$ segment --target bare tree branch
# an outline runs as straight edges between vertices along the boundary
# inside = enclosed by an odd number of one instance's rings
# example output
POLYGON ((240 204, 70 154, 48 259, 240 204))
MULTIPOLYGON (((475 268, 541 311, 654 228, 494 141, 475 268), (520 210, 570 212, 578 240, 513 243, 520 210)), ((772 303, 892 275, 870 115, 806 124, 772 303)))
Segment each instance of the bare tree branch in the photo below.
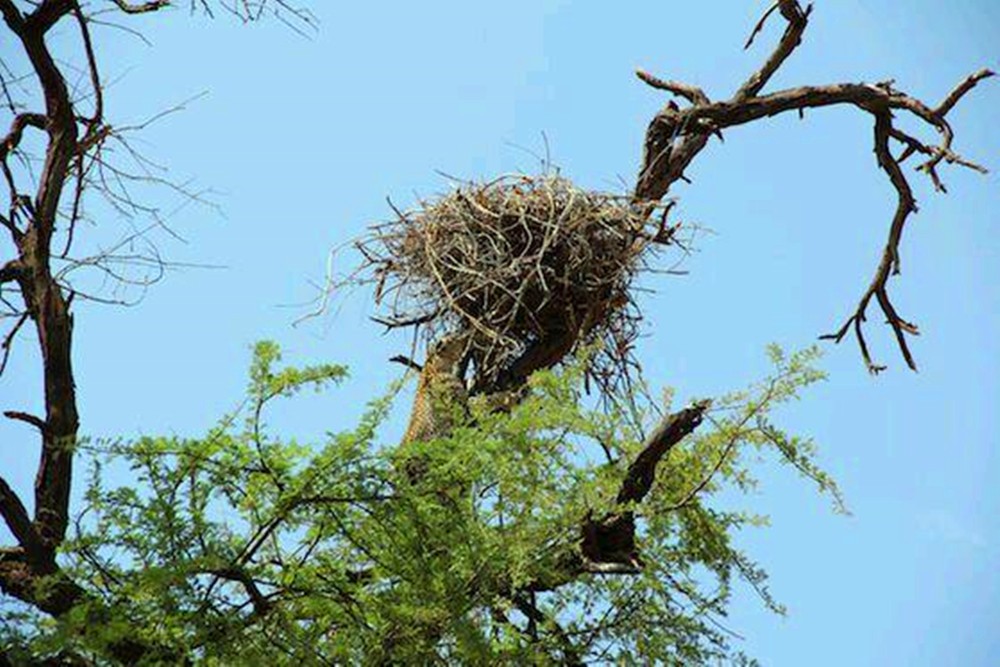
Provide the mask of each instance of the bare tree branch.
POLYGON ((45 421, 38 417, 21 411, 5 411, 3 415, 10 419, 24 422, 38 429, 43 435, 47 428, 45 421))
POLYGON ((888 241, 874 279, 862 298, 855 313, 836 334, 825 336, 839 343, 852 323, 855 328, 855 334, 865 362, 871 373, 876 374, 886 368, 873 362, 864 337, 862 325, 866 318, 865 312, 870 299, 875 296, 896 336, 902 355, 911 369, 917 369, 904 334, 918 335, 919 331, 915 325, 902 319, 896 311, 889 298, 886 286, 890 274, 899 273, 898 248, 907 217, 917 210, 911 189, 897 162, 892 157, 889 150, 891 119, 889 111, 876 114, 875 133, 875 152, 878 157, 879 166, 885 171, 898 193, 898 204, 890 229, 888 241))
MULTIPOLYGON (((21 313, 13 327, 8 331, 0 345, 0 376, 2 376, 6 368, 13 345, 13 343, 20 329, 28 318, 28 313, 21 313)), ((0 279, 0 283, 4 282, 0 279)))
POLYGON ((705 104, 709 103, 709 99, 702 89, 689 84, 668 80, 661 79, 644 70, 640 69, 635 72, 638 78, 652 87, 658 89, 665 90, 677 96, 682 97, 693 104, 705 104))
POLYGON ((7 134, 0 143, 0 160, 5 160, 8 154, 16 149, 20 142, 24 129, 30 126, 44 131, 46 127, 46 118, 43 114, 37 113, 22 113, 16 115, 13 120, 10 129, 7 134))
POLYGON ((701 424, 706 410, 710 407, 711 401, 705 400, 696 402, 689 407, 664 417, 653 431, 648 435, 641 451, 629 467, 616 498, 616 503, 620 508, 598 519, 588 515, 582 524, 580 550, 583 556, 581 564, 583 571, 607 574, 626 574, 639 572, 643 564, 635 541, 635 517, 633 506, 644 499, 652 488, 657 468, 668 452, 701 424))
POLYGON ((23 275, 23 267, 18 259, 13 259, 0 266, 0 285, 17 280, 23 275))
MULTIPOLYGON (((76 222, 84 218, 84 191, 95 189, 129 218, 146 215, 154 219, 151 227, 132 227, 125 242, 140 240, 153 227, 167 229, 157 209, 134 199, 127 188, 133 183, 167 185, 190 201, 200 196, 163 178, 162 169, 134 151, 121 134, 133 127, 115 130, 104 122, 104 91, 86 8, 75 0, 42 0, 25 3, 23 11, 14 0, 0 0, 0 9, 11 45, 18 44, 29 66, 24 76, 0 69, 0 90, 11 120, 6 135, 0 135, 0 165, 9 206, 0 221, 13 239, 14 257, 0 265, 0 300, 14 324, 4 334, 0 351, 0 374, 4 370, 14 339, 27 322, 33 323, 42 365, 44 413, 39 416, 8 409, 3 415, 36 427, 42 443, 34 489, 34 517, 7 482, 0 478, 0 514, 18 545, 0 550, 0 591, 59 618, 82 603, 92 603, 100 624, 101 604, 60 568, 55 557, 67 531, 73 458, 79 424, 72 359, 73 297, 100 298, 72 287, 69 275, 78 268, 98 268, 120 284, 148 285, 168 266, 151 246, 146 255, 118 245, 83 259, 70 256, 76 222), (57 61, 45 40, 48 32, 66 16, 74 21, 86 68, 79 72, 82 91, 68 85, 60 67, 73 67, 57 61), (40 162, 20 147, 27 127, 43 132, 44 159, 40 162), (30 110, 10 92, 17 86, 27 98, 39 91, 45 104, 42 114, 30 110), (126 264, 153 272, 138 279, 119 273, 119 267, 126 264), (113 150, 134 164, 122 168, 114 161, 113 150), (59 234, 64 245, 61 254, 52 247, 59 234)), ((122 664, 154 663, 184 664, 184 656, 145 641, 127 638, 113 641, 108 653, 122 664)), ((126 0, 114 0, 120 11, 135 14, 168 6, 167 0, 131 3, 126 0)), ((238 6, 258 13, 266 6, 293 11, 284 1, 242 2, 238 6)), ((256 586, 251 579, 247 591, 252 597, 256 586)))
POLYGON ((701 423, 705 412, 711 405, 711 400, 696 401, 689 407, 665 417, 648 436, 642 450, 630 466, 617 496, 616 502, 621 505, 625 505, 642 501, 651 489, 657 467, 669 450, 697 428, 701 423))
POLYGON ((863 295, 855 312, 836 333, 821 337, 839 342, 852 327, 866 365, 873 374, 886 368, 873 362, 864 334, 865 310, 872 297, 876 299, 896 337, 897 344, 908 366, 916 371, 916 365, 904 336, 917 334, 916 326, 899 316, 891 301, 886 287, 889 276, 900 272, 899 246, 907 217, 917 209, 912 191, 899 165, 916 152, 929 158, 917 168, 926 173, 938 191, 947 191, 936 170, 941 163, 956 164, 985 174, 986 169, 954 152, 951 146, 954 135, 946 116, 962 97, 994 72, 984 69, 967 77, 934 108, 894 88, 892 82, 869 84, 846 83, 792 88, 765 95, 758 95, 777 70, 801 42, 811 11, 811 5, 803 9, 796 0, 777 0, 755 27, 747 46, 760 31, 768 16, 778 8, 787 22, 787 27, 777 46, 761 68, 752 74, 730 100, 714 102, 693 93, 690 87, 674 82, 666 82, 643 72, 638 76, 649 85, 684 97, 693 105, 683 110, 670 103, 654 117, 647 130, 643 161, 635 192, 636 200, 657 200, 665 196, 675 181, 684 179, 684 171, 705 146, 713 134, 721 137, 721 130, 790 111, 838 105, 854 106, 872 115, 875 127, 875 149, 880 167, 899 194, 899 204, 890 226, 889 239, 872 283, 863 295), (908 113, 936 130, 942 139, 937 146, 930 146, 893 127, 893 111, 908 113), (889 139, 901 142, 906 148, 898 159, 891 156, 888 145, 889 139))
MULTIPOLYGON (((759 70, 751 75, 735 95, 733 99, 746 99, 755 95, 761 90, 799 44, 802 36, 808 24, 808 18, 812 10, 811 3, 803 11, 796 0, 779 0, 774 5, 780 8, 782 14, 788 23, 786 30, 773 53, 759 70)), ((773 11, 773 7, 764 16, 756 26, 745 48, 749 48, 755 35, 759 32, 768 16, 773 11)))
POLYGON ((0 477, 0 515, 29 558, 37 562, 52 556, 50 552, 45 548, 36 530, 24 505, 16 493, 2 477, 0 477))
POLYGON ((25 22, 26 30, 39 36, 44 35, 54 24, 71 11, 75 3, 74 0, 43 0, 27 18, 25 22))

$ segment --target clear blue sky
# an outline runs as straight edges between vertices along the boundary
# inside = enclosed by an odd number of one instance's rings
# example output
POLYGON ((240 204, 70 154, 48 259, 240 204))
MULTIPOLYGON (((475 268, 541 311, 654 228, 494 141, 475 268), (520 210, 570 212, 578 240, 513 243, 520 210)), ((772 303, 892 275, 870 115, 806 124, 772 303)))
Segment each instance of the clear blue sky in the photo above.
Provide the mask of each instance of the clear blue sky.
MULTIPOLYGON (((195 206, 181 209, 169 221, 188 243, 162 238, 161 249, 171 260, 224 265, 225 269, 175 271, 131 310, 82 305, 75 316, 77 377, 84 434, 200 433, 240 398, 251 342, 268 336, 282 343, 290 360, 348 362, 354 377, 339 393, 300 399, 274 419, 285 433, 305 437, 350 425, 363 403, 400 372, 385 359, 409 349, 406 335, 382 336, 364 292, 345 295, 333 316, 294 328, 290 326, 323 278, 328 251, 389 214, 385 196, 404 204, 447 187, 434 170, 474 178, 535 165, 511 143, 541 151, 543 131, 563 172, 586 187, 613 188, 634 178, 646 123, 665 98, 633 78, 634 67, 704 86, 710 96, 726 97, 775 42, 777 20, 748 54, 740 47, 766 3, 517 2, 315 3, 320 29, 306 40, 274 22, 248 26, 175 12, 140 22, 152 48, 120 31, 98 33, 111 119, 131 124, 206 90, 207 95, 145 131, 140 147, 182 180, 215 190, 225 216, 195 206)), ((754 509, 772 514, 773 527, 743 536, 743 544, 772 572, 772 590, 791 610, 785 620, 766 613, 748 591, 740 591, 729 625, 745 637, 744 650, 772 666, 823 665, 1000 666, 1000 454, 1000 314, 1000 191, 997 178, 950 169, 943 173, 952 194, 935 195, 926 181, 912 176, 921 211, 910 223, 903 248, 903 276, 891 283, 898 307, 924 330, 914 346, 921 373, 907 372, 873 310, 869 342, 890 371, 875 380, 865 372, 853 342, 826 349, 830 380, 783 414, 786 425, 817 438, 824 463, 841 483, 854 516, 842 518, 785 468, 763 466, 763 491, 751 499, 754 509)), ((871 278, 896 200, 875 165, 869 117, 846 107, 781 118, 728 132, 724 146, 714 141, 689 172, 695 183, 677 189, 680 217, 713 227, 684 278, 663 278, 646 302, 649 321, 642 357, 653 383, 674 385, 682 399, 737 388, 764 373, 767 342, 802 348, 839 325, 871 278)), ((885 79, 933 103, 975 68, 1000 68, 1000 5, 991 0, 819 2, 803 45, 770 86, 885 79)), ((991 79, 966 98, 951 116, 959 150, 1000 170, 1000 83, 991 79)), ((37 455, 35 436, 21 423, 0 423, 0 470, 28 497, 37 455)), ((36 410, 40 393, 37 362, 22 344, 0 386, 1 408, 36 410)))

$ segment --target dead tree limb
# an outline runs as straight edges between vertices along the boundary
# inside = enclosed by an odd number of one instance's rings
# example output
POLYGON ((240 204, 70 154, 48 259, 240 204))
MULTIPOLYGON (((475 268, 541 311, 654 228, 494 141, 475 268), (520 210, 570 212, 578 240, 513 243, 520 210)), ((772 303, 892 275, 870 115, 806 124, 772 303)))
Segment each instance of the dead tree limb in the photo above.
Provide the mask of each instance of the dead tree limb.
MULTIPOLYGON (((0 591, 57 618, 83 602, 97 602, 87 590, 69 578, 57 561, 58 551, 66 538, 70 510, 69 502, 79 422, 73 363, 73 296, 103 300, 75 289, 67 276, 76 268, 96 268, 120 284, 146 285, 143 279, 135 281, 120 274, 116 266, 150 267, 154 276, 166 266, 154 247, 146 254, 119 253, 119 248, 142 239, 145 232, 131 228, 124 241, 97 257, 74 258, 71 254, 76 223, 84 219, 83 192, 95 189, 123 217, 148 216, 156 227, 163 227, 155 208, 133 200, 124 183, 142 182, 162 185, 188 199, 198 200, 198 195, 150 174, 143 160, 123 138, 123 133, 145 126, 114 128, 105 120, 104 89, 91 32, 91 7, 76 0, 40 0, 26 3, 0 0, 0 14, 6 27, 3 43, 21 51, 23 73, 0 72, 0 81, 10 118, 5 134, 0 134, 0 196, 7 200, 0 214, 0 224, 12 242, 12 258, 0 265, 0 314, 14 323, 0 338, 0 372, 2 376, 17 334, 33 324, 42 369, 45 408, 38 416, 15 410, 4 410, 3 416, 30 425, 41 441, 32 507, 0 476, 0 515, 17 545, 0 549, 0 591), (49 46, 53 26, 68 22, 83 54, 82 80, 69 86, 63 72, 67 66, 49 46), (40 171, 24 167, 35 159, 22 148, 26 132, 39 132, 45 156, 40 171), (27 108, 9 95, 8 77, 40 92, 41 110, 33 99, 27 108), (115 164, 103 145, 114 139, 140 167, 131 172, 115 164)), ((265 10, 285 21, 312 26, 312 15, 282 0, 267 0, 255 3, 218 3, 220 7, 245 21, 257 20, 265 10)), ((125 638, 110 646, 111 655, 125 665, 145 660, 177 663, 180 657, 161 648, 125 638)), ((133 14, 153 12, 171 5, 170 0, 113 0, 118 12, 133 14)), ((191 2, 209 14, 214 1, 191 2)))
POLYGON ((903 358, 913 371, 917 367, 906 341, 907 335, 918 335, 918 327, 899 315, 889 296, 887 284, 890 276, 900 274, 899 248, 907 218, 917 210, 914 195, 900 164, 917 152, 927 159, 916 168, 928 175, 937 191, 946 192, 937 170, 941 163, 954 164, 985 173, 986 169, 952 150, 954 134, 946 116, 964 95, 994 72, 984 69, 969 75, 935 107, 894 88, 893 81, 869 84, 847 83, 797 87, 760 96, 768 81, 800 44, 812 10, 812 4, 803 9, 796 0, 778 0, 756 25, 747 44, 748 48, 776 8, 787 22, 785 32, 769 57, 728 100, 712 102, 702 90, 682 83, 666 81, 640 70, 637 77, 656 89, 665 90, 689 103, 685 109, 670 101, 653 119, 647 129, 642 167, 634 194, 638 200, 658 200, 665 196, 674 182, 685 179, 684 172, 714 135, 721 137, 722 130, 790 111, 849 104, 872 115, 874 123, 874 148, 879 164, 900 198, 880 263, 874 277, 855 310, 837 332, 820 337, 840 342, 852 327, 865 364, 873 374, 886 368, 873 361, 866 341, 863 328, 869 303, 874 297, 892 329, 903 358), (909 114, 937 131, 940 138, 938 145, 929 145, 897 129, 893 123, 893 112, 909 114), (896 158, 890 151, 891 140, 902 144, 904 151, 896 158))
POLYGON ((705 400, 696 402, 689 407, 666 416, 647 437, 642 449, 630 465, 616 497, 617 509, 598 519, 587 517, 582 525, 581 538, 582 566, 587 571, 610 573, 636 571, 641 568, 642 561, 635 542, 635 517, 633 507, 644 500, 653 487, 657 469, 671 449, 699 427, 712 401, 705 400))
POLYGON ((35 326, 43 361, 45 412, 41 454, 35 489, 35 527, 45 547, 53 552, 63 540, 68 522, 68 507, 72 468, 72 452, 79 424, 71 359, 72 321, 66 296, 54 279, 50 261, 50 250, 60 201, 77 147, 77 123, 66 83, 43 39, 48 29, 71 10, 74 3, 57 0, 45 0, 27 17, 9 0, 0 0, 0 8, 8 27, 19 39, 38 79, 45 101, 45 129, 48 139, 44 163, 25 229, 15 240, 21 267, 17 280, 26 310, 35 326))
MULTIPOLYGON (((3 337, 1 373, 14 339, 24 323, 33 324, 41 359, 44 391, 44 413, 39 416, 8 410, 4 415, 32 426, 42 440, 35 483, 33 517, 14 489, 0 477, 0 514, 18 545, 0 550, 0 590, 52 616, 63 616, 79 604, 95 600, 63 571, 55 559, 67 532, 74 452, 79 425, 72 357, 73 332, 72 293, 61 281, 53 263, 66 256, 53 253, 53 239, 64 222, 70 230, 79 216, 79 196, 85 184, 82 164, 88 151, 99 150, 101 141, 108 136, 103 119, 102 89, 85 16, 76 0, 44 0, 33 4, 30 12, 23 11, 11 0, 0 0, 0 13, 13 40, 20 44, 44 100, 44 112, 17 113, 0 144, 0 162, 9 200, 8 213, 0 218, 14 246, 15 258, 0 267, 0 284, 13 284, 21 305, 4 300, 5 307, 16 308, 14 327, 3 337), (81 117, 57 60, 46 42, 47 34, 62 18, 75 16, 89 67, 93 111, 89 118, 81 117), (42 170, 32 179, 10 167, 7 160, 19 151, 23 134, 30 128, 45 133, 42 170), (61 207, 74 186, 73 206, 68 216, 61 207)), ((110 654, 124 664, 133 664, 161 650, 127 638, 111 645, 110 654)))
POLYGON ((634 575, 641 571, 643 564, 636 542, 635 506, 644 500, 652 489, 657 469, 671 450, 699 427, 712 401, 696 401, 689 407, 665 416, 647 437, 640 452, 630 465, 616 497, 614 509, 599 517, 589 514, 581 521, 579 539, 562 545, 553 557, 557 566, 546 579, 530 582, 526 589, 538 592, 554 590, 571 582, 586 574, 617 575, 634 575))
POLYGON ((701 400, 676 413, 671 414, 662 420, 647 438, 642 450, 629 467, 616 500, 619 505, 641 502, 651 490, 657 466, 671 449, 701 424, 706 410, 712 405, 710 400, 701 400))

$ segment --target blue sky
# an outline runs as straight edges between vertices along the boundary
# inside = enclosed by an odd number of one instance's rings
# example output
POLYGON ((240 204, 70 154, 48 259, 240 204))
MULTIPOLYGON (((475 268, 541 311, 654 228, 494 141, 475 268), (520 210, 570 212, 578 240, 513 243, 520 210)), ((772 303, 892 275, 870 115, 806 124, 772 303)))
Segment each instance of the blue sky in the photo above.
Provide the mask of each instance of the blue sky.
MULTIPOLYGON (((77 379, 85 434, 199 433, 239 400, 252 341, 273 337, 293 361, 347 362, 354 373, 344 389, 318 397, 303 397, 274 417, 283 432, 305 438, 350 425, 364 403, 400 372, 385 359, 409 349, 406 335, 382 336, 363 291, 337 298, 333 315, 292 327, 322 283, 329 251, 390 214, 385 197, 404 205, 448 186, 435 170, 472 178, 537 166, 520 146, 542 153, 544 131, 555 162, 580 185, 609 190, 634 180, 645 125, 665 98, 633 78, 635 67, 700 85, 713 97, 727 97, 774 43, 777 21, 748 53, 741 45, 766 3, 603 3, 516 1, 501 3, 316 3, 319 31, 305 39, 273 22, 247 26, 175 12, 130 24, 143 29, 152 47, 118 30, 98 33, 111 119, 132 124, 204 92, 204 96, 144 131, 137 145, 180 180, 211 190, 223 213, 191 205, 171 215, 170 224, 187 242, 162 237, 161 250, 172 260, 225 267, 174 271, 133 309, 82 305, 76 313, 77 379)), ((772 516, 773 526, 740 539, 772 574, 772 590, 791 610, 787 619, 772 616, 742 590, 728 624, 746 638, 743 647, 766 665, 1000 665, 1000 492, 993 479, 1000 468, 1000 354, 996 336, 1000 317, 1000 193, 997 176, 945 170, 950 195, 939 196, 916 173, 911 178, 921 210, 905 233, 902 276, 891 284, 898 308, 924 331, 913 347, 921 372, 909 373, 873 312, 868 334, 876 356, 891 367, 877 379, 866 374, 853 341, 825 348, 830 380, 781 415, 786 425, 819 441, 823 462, 840 482, 854 516, 841 518, 786 468, 762 466, 763 487, 751 506, 772 516)), ((839 326, 871 279, 896 198, 874 161, 869 117, 846 107, 783 117, 727 132, 725 144, 711 143, 688 173, 694 184, 677 188, 679 217, 713 228, 688 266, 691 275, 648 282, 648 333, 640 353, 652 383, 676 386, 680 400, 740 387, 766 372, 765 345, 772 341, 797 349, 839 326)), ((843 1, 818 3, 803 44, 769 87, 891 78, 904 90, 935 103, 967 74, 983 66, 1000 69, 1000 5, 988 0, 843 1)), ((991 79, 969 95, 951 115, 959 151, 1000 170, 1000 84, 991 79)), ((28 497, 37 455, 35 437, 21 424, 1 423, 0 471, 28 497)), ((35 410, 41 393, 36 360, 22 344, 0 386, 2 409, 35 410)), ((107 243, 121 227, 107 217, 90 237, 107 243)))

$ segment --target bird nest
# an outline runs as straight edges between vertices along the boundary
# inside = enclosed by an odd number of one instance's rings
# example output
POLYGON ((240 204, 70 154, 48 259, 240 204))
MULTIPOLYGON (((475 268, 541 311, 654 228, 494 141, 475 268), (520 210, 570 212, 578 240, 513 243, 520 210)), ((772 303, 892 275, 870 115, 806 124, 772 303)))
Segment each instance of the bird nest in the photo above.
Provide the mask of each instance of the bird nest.
POLYGON ((630 289, 637 274, 645 268, 650 248, 671 243, 677 227, 666 226, 667 205, 581 189, 562 176, 546 174, 538 176, 512 175, 484 183, 465 183, 408 211, 397 210, 395 219, 373 227, 357 244, 366 261, 361 273, 362 282, 375 285, 375 302, 391 311, 388 317, 377 319, 390 327, 422 325, 431 338, 455 332, 467 333, 474 387, 493 388, 521 355, 538 342, 560 336, 575 345, 600 342, 589 375, 606 389, 626 378, 636 367, 631 355, 641 316, 630 289))

